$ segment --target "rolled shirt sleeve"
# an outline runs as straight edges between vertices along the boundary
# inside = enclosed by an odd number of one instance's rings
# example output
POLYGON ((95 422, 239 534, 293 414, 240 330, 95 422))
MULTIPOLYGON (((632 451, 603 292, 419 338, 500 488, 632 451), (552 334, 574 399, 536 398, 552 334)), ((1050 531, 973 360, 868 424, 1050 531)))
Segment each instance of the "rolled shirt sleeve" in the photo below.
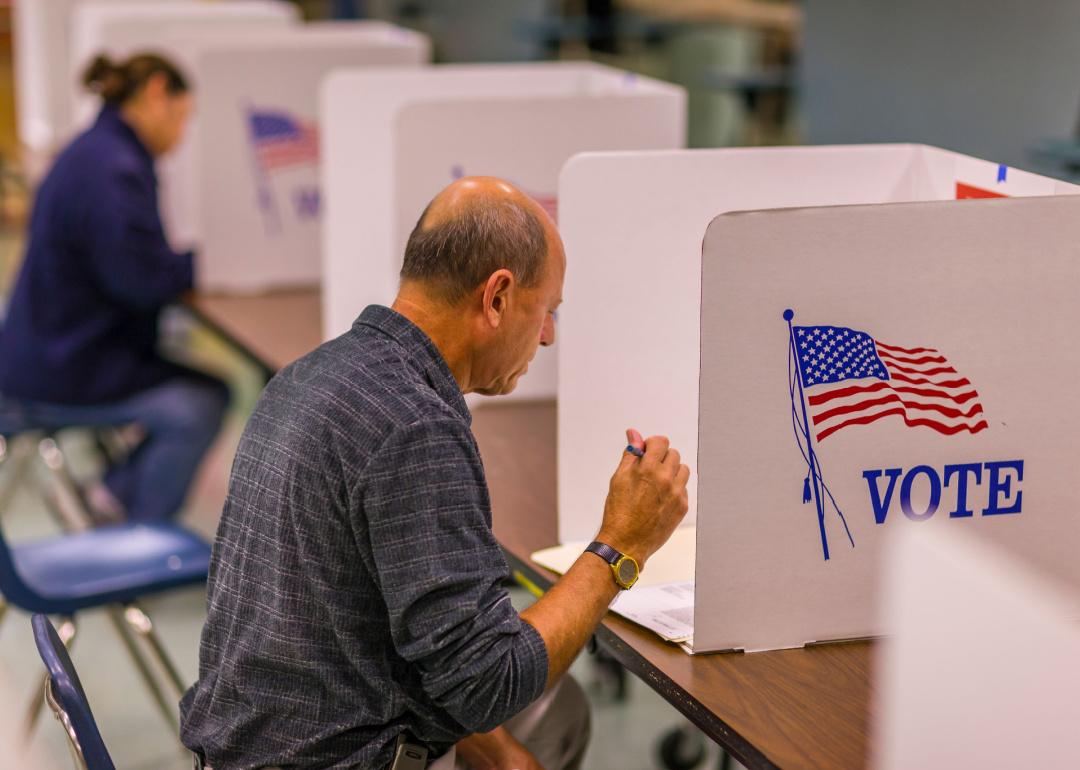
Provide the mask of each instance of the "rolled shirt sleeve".
POLYGON ((480 458, 467 424, 460 419, 439 416, 400 427, 389 436, 365 468, 359 498, 381 591, 388 609, 392 639, 397 652, 418 669, 425 694, 468 732, 489 732, 541 696, 547 680, 548 656, 540 633, 519 617, 501 583, 508 575, 507 563, 491 531, 490 505, 480 458))

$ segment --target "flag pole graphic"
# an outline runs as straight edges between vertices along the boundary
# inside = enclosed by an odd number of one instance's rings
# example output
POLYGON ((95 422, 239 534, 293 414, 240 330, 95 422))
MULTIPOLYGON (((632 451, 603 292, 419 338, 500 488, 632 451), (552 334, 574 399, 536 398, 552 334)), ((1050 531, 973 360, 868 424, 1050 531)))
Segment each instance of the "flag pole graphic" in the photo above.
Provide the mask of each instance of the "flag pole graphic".
POLYGON ((799 361, 792 321, 794 314, 793 310, 787 308, 783 314, 783 319, 787 322, 789 330, 789 355, 794 359, 796 380, 798 387, 800 404, 802 410, 804 435, 806 440, 807 456, 814 500, 816 504, 816 508, 823 551, 824 559, 829 561, 829 549, 824 524, 824 517, 825 511, 822 491, 823 483, 819 473, 817 459, 814 451, 807 414, 805 394, 801 368, 799 361))
POLYGON ((256 110, 249 104, 242 105, 247 125, 247 131, 249 135, 250 153, 256 187, 257 203, 263 214, 264 227, 268 235, 277 235, 281 230, 281 218, 268 175, 259 157, 257 132, 254 124, 256 110))

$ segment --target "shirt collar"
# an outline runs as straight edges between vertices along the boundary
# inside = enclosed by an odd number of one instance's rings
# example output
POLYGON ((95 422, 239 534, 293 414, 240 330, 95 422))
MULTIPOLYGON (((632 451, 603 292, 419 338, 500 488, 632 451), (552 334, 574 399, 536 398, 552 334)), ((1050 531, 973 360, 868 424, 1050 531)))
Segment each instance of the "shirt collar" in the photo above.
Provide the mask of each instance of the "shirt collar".
POLYGON ((152 174, 154 173, 154 160, 153 156, 134 130, 123 118, 118 107, 107 104, 102 107, 95 123, 95 127, 101 127, 122 138, 130 144, 147 164, 152 174))
POLYGON ((354 330, 361 326, 367 326, 391 338, 404 348, 413 364, 418 368, 442 400, 450 406, 471 425, 471 415, 461 390, 442 354, 426 333, 404 316, 389 308, 379 305, 370 305, 362 312, 353 325, 354 330))

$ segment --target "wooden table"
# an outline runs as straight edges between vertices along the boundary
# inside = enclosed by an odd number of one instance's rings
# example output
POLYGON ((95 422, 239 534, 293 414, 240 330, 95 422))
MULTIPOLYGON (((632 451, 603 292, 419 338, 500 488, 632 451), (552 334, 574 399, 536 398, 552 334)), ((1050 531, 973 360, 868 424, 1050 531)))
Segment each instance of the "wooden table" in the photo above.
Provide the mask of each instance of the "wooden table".
POLYGON ((184 304, 202 322, 266 372, 268 376, 310 351, 321 342, 321 294, 317 288, 303 288, 278 291, 257 295, 232 295, 196 292, 187 297, 184 304))
MULTIPOLYGON (((748 768, 860 768, 867 765, 871 644, 863 642, 760 653, 691 656, 628 621, 609 614, 597 632, 598 640, 622 665, 644 681, 748 768)), ((475 410, 473 428, 481 448, 492 499, 495 532, 516 573, 544 590, 558 577, 530 560, 530 553, 557 542, 555 442, 556 424, 554 402, 487 404, 475 410)), ((318 295, 312 292, 242 298, 196 297, 191 304, 206 322, 265 366, 280 368, 319 343, 318 295)))

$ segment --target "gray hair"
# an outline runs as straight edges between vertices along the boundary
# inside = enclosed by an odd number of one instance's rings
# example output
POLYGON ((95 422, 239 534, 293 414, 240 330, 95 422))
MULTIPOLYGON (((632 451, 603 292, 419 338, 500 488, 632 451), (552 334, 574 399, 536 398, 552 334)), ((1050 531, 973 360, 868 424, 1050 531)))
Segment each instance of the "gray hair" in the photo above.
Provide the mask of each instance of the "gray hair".
POLYGON ((437 224, 424 226, 431 203, 421 216, 409 238, 400 275, 403 281, 419 281, 435 289, 444 300, 454 303, 465 297, 497 270, 508 269, 522 286, 529 288, 539 284, 548 249, 546 234, 537 214, 524 204, 513 200, 498 199, 485 201, 469 201, 437 224))

